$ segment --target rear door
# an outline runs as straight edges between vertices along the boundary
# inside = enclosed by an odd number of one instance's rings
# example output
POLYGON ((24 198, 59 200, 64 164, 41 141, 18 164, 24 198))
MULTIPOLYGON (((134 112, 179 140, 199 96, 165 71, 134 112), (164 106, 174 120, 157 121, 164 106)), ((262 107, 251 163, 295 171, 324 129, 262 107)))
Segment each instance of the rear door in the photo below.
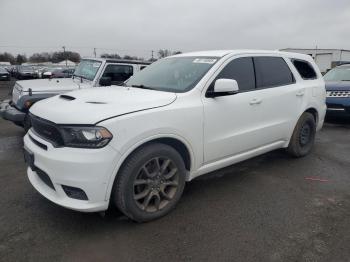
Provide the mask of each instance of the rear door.
POLYGON ((256 84, 257 88, 256 97, 259 101, 259 117, 260 131, 259 136, 268 144, 289 139, 291 130, 293 130, 295 122, 299 114, 305 90, 301 84, 296 82, 295 78, 287 62, 289 62, 283 58, 278 56, 255 56, 254 61, 256 76, 256 84))

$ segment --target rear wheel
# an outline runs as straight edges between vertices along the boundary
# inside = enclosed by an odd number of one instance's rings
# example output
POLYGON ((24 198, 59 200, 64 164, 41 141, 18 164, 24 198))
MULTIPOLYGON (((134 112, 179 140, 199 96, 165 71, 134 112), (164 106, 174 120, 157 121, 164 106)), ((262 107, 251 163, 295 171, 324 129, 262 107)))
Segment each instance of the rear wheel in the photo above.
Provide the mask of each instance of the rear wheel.
POLYGON ((295 157, 302 157, 308 154, 311 150, 314 144, 315 137, 316 131, 316 123, 314 117, 311 113, 305 112, 300 118, 293 132, 287 151, 289 154, 295 157))
POLYGON ((117 176, 113 191, 113 199, 118 208, 126 215, 132 219, 139 222, 144 222, 159 218, 170 212, 175 206, 181 197, 185 184, 186 171, 183 159, 175 149, 165 144, 154 143, 143 147, 135 152, 126 160, 117 176))

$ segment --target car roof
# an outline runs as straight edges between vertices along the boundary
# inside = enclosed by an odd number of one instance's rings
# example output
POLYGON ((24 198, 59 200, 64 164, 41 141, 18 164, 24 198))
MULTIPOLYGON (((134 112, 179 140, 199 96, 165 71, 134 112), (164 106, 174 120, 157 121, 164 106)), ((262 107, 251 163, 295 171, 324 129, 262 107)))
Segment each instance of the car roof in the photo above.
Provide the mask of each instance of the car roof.
POLYGON ((342 64, 336 67, 337 68, 350 68, 350 63, 345 63, 347 64, 342 64))
POLYGON ((138 60, 133 60, 121 59, 103 58, 91 58, 87 57, 89 58, 84 58, 81 60, 88 60, 101 61, 101 62, 105 61, 109 63, 114 63, 131 64, 138 64, 147 65, 151 64, 151 62, 138 60))

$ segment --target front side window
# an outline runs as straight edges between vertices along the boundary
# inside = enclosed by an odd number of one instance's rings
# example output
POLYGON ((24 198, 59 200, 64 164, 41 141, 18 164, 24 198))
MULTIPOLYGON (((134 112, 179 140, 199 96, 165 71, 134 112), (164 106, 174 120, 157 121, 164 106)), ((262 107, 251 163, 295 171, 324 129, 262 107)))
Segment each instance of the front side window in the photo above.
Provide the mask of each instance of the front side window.
POLYGON ((192 89, 216 62, 219 59, 216 57, 169 57, 157 61, 148 66, 130 78, 126 83, 127 86, 132 86, 142 88, 153 89, 163 91, 180 93, 182 92, 186 92, 192 89))
POLYGON ((280 86, 287 85, 291 84, 295 82, 293 75, 290 69, 284 59, 280 57, 254 57, 254 62, 256 74, 256 78, 257 88, 266 88, 280 86))
POLYGON ((122 83, 126 80, 130 78, 133 74, 133 67, 128 65, 110 64, 108 64, 104 72, 102 77, 110 77, 112 82, 112 84, 118 84, 122 83))
MULTIPOLYGON (((251 57, 241 57, 243 58, 239 58, 235 59, 226 65, 223 70, 219 73, 215 80, 220 79, 233 79, 237 81, 238 85, 240 91, 247 91, 255 89, 255 80, 253 60, 251 57)), ((211 90, 214 86, 214 81, 210 87, 211 90)))
POLYGON ((74 76, 81 77, 88 80, 92 81, 95 78, 96 74, 102 63, 100 61, 92 60, 84 60, 80 62, 74 73, 74 76))
POLYGON ((350 81, 350 67, 342 67, 344 68, 338 67, 340 68, 335 68, 331 70, 327 73, 324 76, 324 80, 327 81, 350 81))

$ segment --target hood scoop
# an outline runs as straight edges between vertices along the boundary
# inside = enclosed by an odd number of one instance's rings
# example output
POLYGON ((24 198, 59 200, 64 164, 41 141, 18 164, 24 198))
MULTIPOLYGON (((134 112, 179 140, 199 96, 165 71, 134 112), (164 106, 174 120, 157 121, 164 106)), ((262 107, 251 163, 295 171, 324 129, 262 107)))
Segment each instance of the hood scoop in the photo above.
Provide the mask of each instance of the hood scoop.
POLYGON ((105 102, 91 101, 88 101, 85 103, 92 104, 108 104, 105 102))
POLYGON ((59 97, 62 99, 70 101, 77 99, 76 98, 71 96, 65 95, 60 95, 59 97))

